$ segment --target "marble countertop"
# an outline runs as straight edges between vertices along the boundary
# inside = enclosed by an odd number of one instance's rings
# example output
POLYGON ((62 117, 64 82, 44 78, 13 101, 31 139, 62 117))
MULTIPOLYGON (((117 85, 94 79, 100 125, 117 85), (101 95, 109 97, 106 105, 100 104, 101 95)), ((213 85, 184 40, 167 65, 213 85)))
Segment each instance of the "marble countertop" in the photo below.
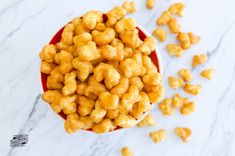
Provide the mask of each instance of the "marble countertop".
MULTIPOLYGON (((202 84, 203 89, 200 95, 196 97, 187 96, 196 102, 196 110, 192 115, 184 117, 177 112, 173 116, 167 117, 163 117, 157 108, 151 111, 155 118, 157 123, 155 127, 147 127, 140 129, 136 127, 105 135, 98 135, 81 131, 75 134, 70 135, 65 133, 63 126, 63 122, 58 118, 46 103, 42 101, 40 97, 39 62, 38 54, 42 47, 48 42, 55 32, 74 17, 79 16, 91 9, 106 11, 114 6, 123 3, 119 0, 72 0, 68 1, 62 0, 1 0, 0 11, 0 104, 0 156, 73 156, 77 155, 82 156, 117 156, 121 155, 120 150, 123 146, 127 146, 131 148, 135 156, 234 156, 235 154, 235 8, 235 0, 198 0, 196 1, 184 0, 186 7, 184 17, 179 19, 182 26, 183 31, 191 31, 201 36, 202 40, 199 44, 186 51, 182 57, 178 59, 169 56, 164 49, 165 45, 174 41, 174 37, 170 34, 166 43, 158 43, 162 60, 164 71, 164 81, 166 89, 166 96, 170 96, 176 92, 186 95, 181 91, 174 91, 169 88, 166 82, 167 77, 171 75, 175 75, 180 68, 189 68, 193 54, 205 52, 209 59, 205 64, 193 70, 194 79, 192 83, 197 83, 202 84), (174 135, 173 130, 176 126, 186 126, 192 129, 193 134, 188 143, 183 143, 174 135), (26 147, 10 148, 10 140, 14 134, 29 134, 29 140, 26 147), (154 144, 148 135, 150 131, 159 129, 164 127, 168 132, 168 136, 166 140, 158 144, 154 144), (212 81, 207 81, 199 76, 199 73, 203 68, 216 67, 216 75, 212 81)), ((138 12, 131 15, 133 17, 150 32, 156 27, 155 20, 163 10, 167 9, 169 5, 173 3, 173 0, 157 0, 156 4, 154 9, 150 11, 145 8, 145 0, 136 0, 138 12)))

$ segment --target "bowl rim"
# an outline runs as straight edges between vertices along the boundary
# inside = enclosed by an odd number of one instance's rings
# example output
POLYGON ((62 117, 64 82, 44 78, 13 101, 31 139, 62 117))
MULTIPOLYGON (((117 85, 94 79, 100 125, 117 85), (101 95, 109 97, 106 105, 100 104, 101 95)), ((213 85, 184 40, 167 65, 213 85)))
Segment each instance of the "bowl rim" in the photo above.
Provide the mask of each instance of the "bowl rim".
MULTIPOLYGON (((155 50, 153 52, 156 54, 158 63, 158 70, 160 74, 163 74, 162 58, 158 47, 156 43, 155 48, 155 50)), ((105 133, 99 134, 98 134, 94 132, 89 130, 83 130, 85 129, 78 130, 86 133, 91 133, 99 135, 104 135, 109 134, 126 130, 131 129, 129 128, 118 128, 120 129, 115 129, 111 131, 105 133)), ((156 107, 156 103, 152 103, 154 104, 151 104, 151 107, 149 111, 147 111, 138 119, 133 127, 130 128, 132 128, 138 124, 145 116, 149 114, 154 107, 156 107)), ((40 84, 40 93, 44 93, 45 92, 43 87, 42 78, 41 79, 42 74, 40 68, 41 61, 39 58, 39 76, 38 76, 40 84)), ((138 24, 137 23, 137 28, 141 30, 145 36, 152 36, 142 25, 138 24)), ((50 108, 51 112, 53 112, 54 116, 61 121, 63 121, 64 123, 65 119, 58 113, 56 113, 50 108)), ((50 44, 55 36, 56 36, 58 32, 62 30, 65 27, 63 26, 55 33, 48 44, 50 44)), ((48 104, 47 102, 43 101, 44 102, 48 104)))

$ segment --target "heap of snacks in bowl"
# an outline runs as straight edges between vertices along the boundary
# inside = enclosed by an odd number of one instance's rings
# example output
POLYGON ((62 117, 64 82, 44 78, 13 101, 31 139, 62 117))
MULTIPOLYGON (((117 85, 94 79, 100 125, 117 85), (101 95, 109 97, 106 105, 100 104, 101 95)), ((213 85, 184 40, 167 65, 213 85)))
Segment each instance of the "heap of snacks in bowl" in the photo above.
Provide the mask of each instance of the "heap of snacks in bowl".
POLYGON ((50 104, 53 110, 65 119, 64 127, 68 133, 72 133, 82 129, 92 131, 96 133, 106 133, 116 129, 133 127, 143 116, 147 112, 148 112, 153 104, 160 101, 164 95, 164 89, 162 85, 162 77, 160 73, 158 65, 154 64, 151 58, 157 59, 155 51, 155 41, 151 36, 146 37, 144 33, 138 28, 134 19, 125 17, 127 11, 122 7, 116 7, 105 14, 98 11, 89 11, 80 18, 75 18, 61 30, 60 39, 56 42, 45 46, 40 53, 40 57, 42 61, 41 65, 42 81, 45 81, 43 99, 50 104))

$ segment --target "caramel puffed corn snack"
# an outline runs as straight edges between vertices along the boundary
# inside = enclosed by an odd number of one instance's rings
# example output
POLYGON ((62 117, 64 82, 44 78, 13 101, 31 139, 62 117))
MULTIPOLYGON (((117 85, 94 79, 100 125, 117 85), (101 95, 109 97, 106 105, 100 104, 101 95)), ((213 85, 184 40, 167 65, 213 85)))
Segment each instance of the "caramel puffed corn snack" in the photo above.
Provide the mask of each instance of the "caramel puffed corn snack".
POLYGON ((133 156, 133 154, 130 148, 127 147, 123 147, 121 151, 122 155, 123 156, 133 156))
MULTIPOLYGON (((126 128, 132 127, 136 124, 137 120, 141 118, 145 112, 150 110, 152 104, 160 101, 164 95, 164 89, 162 85, 162 77, 149 56, 155 49, 155 39, 149 36, 142 40, 139 38, 139 31, 135 20, 131 18, 126 18, 125 14, 135 12, 135 2, 125 1, 122 6, 117 6, 106 13, 107 20, 101 11, 89 11, 80 18, 76 17, 68 24, 64 28, 60 41, 54 44, 46 45, 39 54, 42 61, 41 66, 41 72, 47 75, 47 90, 43 95, 43 99, 50 104, 53 110, 57 113, 63 113, 67 115, 64 126, 67 133, 72 133, 82 129, 91 130, 97 133, 105 133, 113 130, 117 127, 126 128)), ((144 121, 148 125, 153 125, 154 121, 149 115, 144 121)))

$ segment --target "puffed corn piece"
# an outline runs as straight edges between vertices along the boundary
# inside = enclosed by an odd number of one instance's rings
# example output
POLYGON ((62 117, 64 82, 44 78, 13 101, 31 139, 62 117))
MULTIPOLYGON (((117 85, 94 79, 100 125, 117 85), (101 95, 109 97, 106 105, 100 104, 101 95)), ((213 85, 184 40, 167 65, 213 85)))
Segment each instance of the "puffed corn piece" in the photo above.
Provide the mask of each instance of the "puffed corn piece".
POLYGON ((79 118, 81 122, 83 122, 84 125, 82 129, 87 130, 92 128, 94 123, 90 117, 88 116, 80 116, 80 118, 79 118))
POLYGON ((95 28, 97 23, 99 23, 103 21, 103 13, 99 11, 92 11, 94 10, 87 12, 84 16, 83 14, 82 20, 86 27, 90 29, 94 29, 95 28))
POLYGON ((130 30, 130 31, 135 29, 137 25, 136 21, 132 18, 123 18, 119 20, 115 25, 115 30, 119 33, 129 30, 130 30))
POLYGON ((72 23, 70 23, 66 25, 61 35, 61 41, 68 45, 69 46, 73 44, 74 32, 75 27, 74 26, 72 23))
POLYGON ((149 90, 151 90, 148 94, 147 92, 150 102, 153 104, 159 102, 164 97, 165 91, 164 87, 162 85, 159 85, 155 86, 151 86, 151 89, 149 90))
POLYGON ((173 115, 174 111, 174 109, 172 105, 172 99, 170 98, 166 98, 164 99, 163 99, 161 103, 159 103, 158 107, 160 111, 161 111, 163 115, 170 115, 168 116, 173 115))
POLYGON ((195 105, 194 102, 191 102, 187 100, 188 101, 184 101, 184 103, 180 110, 181 114, 184 115, 188 115, 192 113, 192 111, 193 113, 195 109, 195 105))
POLYGON ((110 25, 114 25, 116 22, 127 14, 127 11, 122 7, 118 6, 114 8, 113 9, 107 12, 108 21, 106 22, 110 25))
POLYGON ((171 33, 175 34, 179 32, 180 32, 181 26, 180 25, 175 18, 174 18, 170 19, 170 21, 168 22, 168 26, 171 32, 171 33))
POLYGON ((191 44, 190 39, 187 33, 179 32, 177 36, 177 40, 181 43, 181 47, 184 49, 187 49, 191 47, 191 44))
POLYGON ((126 0, 122 5, 122 6, 127 12, 128 13, 132 13, 136 12, 136 5, 134 1, 132 1, 126 0))
POLYGON ((73 133, 83 128, 84 127, 84 123, 80 120, 79 121, 79 117, 78 114, 74 113, 75 114, 71 114, 67 115, 67 117, 64 124, 64 129, 65 127, 66 132, 71 133, 73 133))
POLYGON ((43 93, 42 97, 44 101, 49 102, 53 110, 57 113, 61 112, 62 108, 61 109, 60 103, 59 103, 62 96, 60 92, 57 90, 47 90, 47 91, 43 93))
POLYGON ((127 44, 129 47, 134 48, 132 49, 139 47, 142 42, 139 37, 139 36, 138 32, 139 33, 138 29, 133 29, 135 30, 131 30, 125 31, 121 33, 120 34, 119 36, 123 43, 127 44))
POLYGON ((77 80, 76 82, 77 72, 75 71, 71 71, 73 72, 67 73, 65 74, 64 81, 64 87, 62 89, 62 94, 65 96, 71 95, 75 93, 77 89, 77 80))
POLYGON ((78 107, 78 113, 82 116, 90 115, 90 114, 94 108, 95 104, 94 100, 88 98, 84 96, 80 96, 78 99, 79 106, 78 107))
POLYGON ((42 60, 49 63, 52 62, 53 62, 55 54, 56 54, 57 50, 56 46, 52 44, 50 44, 45 46, 44 46, 42 50, 39 54, 39 55, 41 59, 42 60))
POLYGON ((90 115, 90 119, 91 118, 93 122, 98 123, 103 120, 103 119, 105 116, 107 112, 107 110, 102 107, 101 106, 99 101, 96 101, 95 105, 95 109, 93 109, 90 115))
POLYGON ((176 135, 180 137, 183 142, 187 142, 189 137, 190 137, 192 133, 190 129, 186 127, 181 127, 183 128, 179 127, 176 127, 175 130, 176 135))
POLYGON ((153 37, 149 36, 146 38, 145 38, 143 43, 141 43, 141 44, 138 48, 138 50, 142 52, 144 55, 148 55, 155 49, 156 43, 155 39, 153 37))
POLYGON ((185 4, 180 2, 179 3, 175 3, 170 6, 168 10, 170 12, 173 14, 177 14, 179 16, 183 16, 183 9, 185 8, 185 4))
POLYGON ((175 108, 181 108, 184 104, 184 98, 181 97, 180 94, 174 94, 172 100, 172 104, 174 107, 175 108))
POLYGON ((114 29, 110 28, 106 28, 105 30, 101 31, 96 30, 92 31, 92 35, 93 39, 97 45, 105 45, 110 43, 114 40, 115 36, 115 32, 114 29))
POLYGON ((192 63, 192 67, 195 67, 204 63, 207 61, 207 55, 205 54, 201 54, 197 55, 194 55, 193 58, 192 63))
POLYGON ((150 102, 148 95, 144 92, 142 92, 138 95, 140 96, 136 98, 138 98, 138 102, 136 102, 133 106, 132 110, 129 113, 134 117, 137 119, 138 119, 145 113, 143 112, 149 111, 151 107, 150 102))
POLYGON ((164 42, 166 39, 166 32, 161 28, 157 28, 151 33, 156 37, 157 37, 158 40, 162 42, 164 42))
POLYGON ((185 84, 183 88, 184 91, 188 93, 194 95, 198 95, 201 91, 202 87, 203 86, 199 85, 185 84))
POLYGON ((203 70, 200 74, 201 76, 209 80, 211 80, 213 77, 215 73, 215 69, 207 69, 203 70))
POLYGON ((133 106, 136 101, 136 100, 139 95, 139 91, 137 86, 133 85, 129 87, 128 92, 124 94, 121 100, 121 103, 124 108, 128 111, 130 111, 131 110, 133 106))
POLYGON ((104 91, 100 93, 99 96, 99 100, 102 107, 106 109, 116 109, 118 107, 119 101, 119 97, 116 95, 115 94, 113 95, 110 93, 106 91, 104 91))
POLYGON ((45 61, 42 61, 40 68, 41 72, 46 74, 50 74, 53 69, 54 69, 55 65, 53 63, 49 63, 45 61))
POLYGON ((133 154, 130 148, 127 147, 123 147, 121 151, 122 155, 123 156, 133 156, 133 154))
POLYGON ((76 113, 77 109, 77 105, 76 100, 77 102, 77 95, 75 94, 68 96, 62 96, 60 99, 59 106, 60 104, 61 109, 62 109, 64 114, 71 114, 76 113))
POLYGON ((189 69, 181 69, 178 71, 178 75, 182 77, 184 80, 184 81, 189 82, 192 80, 192 75, 189 69))
POLYGON ((115 122, 117 126, 123 127, 124 128, 128 128, 133 127, 136 123, 136 119, 130 115, 121 113, 122 114, 119 114, 117 118, 114 119, 115 122))
POLYGON ((162 12, 161 16, 157 19, 156 24, 160 26, 165 25, 172 19, 172 15, 171 12, 167 11, 163 11, 165 12, 162 12))
POLYGON ((116 128, 114 127, 116 127, 112 121, 113 120, 111 120, 107 118, 108 119, 105 119, 102 121, 96 124, 94 124, 94 126, 92 128, 93 131, 98 134, 102 133, 106 133, 114 129, 116 128))
POLYGON ((188 32, 187 34, 190 40, 191 44, 196 44, 201 40, 200 36, 198 36, 192 33, 193 32, 188 32))
POLYGON ((141 128, 145 126, 154 126, 155 124, 155 120, 153 115, 149 114, 146 116, 145 117, 142 121, 139 122, 137 126, 141 128))
POLYGON ((177 89, 183 87, 185 84, 183 79, 181 78, 176 78, 172 76, 168 77, 168 82, 169 86, 173 89, 177 89))
POLYGON ((150 132, 149 135, 151 139, 152 139, 154 143, 157 143, 166 139, 167 133, 166 135, 166 130, 162 129, 159 129, 161 130, 150 132))
POLYGON ((167 44, 166 49, 169 55, 177 57, 181 57, 183 52, 183 49, 180 45, 176 44, 167 44))
POLYGON ((148 9, 152 9, 154 6, 156 0, 146 0, 146 6, 148 9))

